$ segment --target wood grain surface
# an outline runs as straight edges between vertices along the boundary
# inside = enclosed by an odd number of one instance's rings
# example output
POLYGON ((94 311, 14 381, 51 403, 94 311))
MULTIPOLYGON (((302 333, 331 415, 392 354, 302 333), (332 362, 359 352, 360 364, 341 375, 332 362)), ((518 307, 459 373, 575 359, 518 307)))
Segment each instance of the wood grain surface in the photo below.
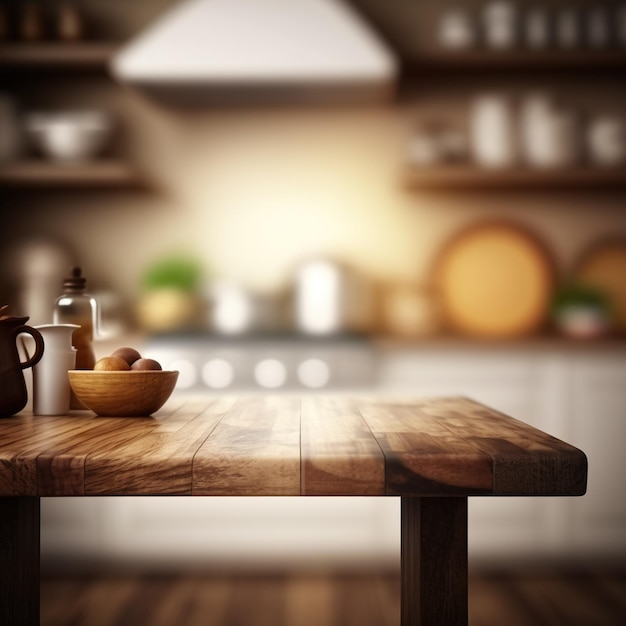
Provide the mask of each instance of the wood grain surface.
POLYGON ((240 398, 226 411, 213 432, 202 444, 194 456, 193 471, 193 493, 199 495, 299 495, 300 489, 299 463, 300 455, 300 405, 297 398, 273 396, 240 398))
POLYGON ((382 450, 361 413, 355 401, 311 396, 303 399, 301 415, 301 482, 303 495, 385 495, 385 458, 382 450))
MULTIPOLYGON (((236 617, 244 614, 244 626, 398 626, 400 622, 400 578, 397 570, 372 572, 359 570, 330 572, 221 572, 156 574, 129 572, 95 575, 56 573, 44 576, 42 581, 41 626, 216 626, 234 626, 236 617)), ((531 569, 505 568, 470 570, 469 585, 469 624, 477 626, 622 626, 626 621, 626 577, 620 569, 600 568, 596 565, 573 569, 566 567, 531 569)))
POLYGON ((580 450, 499 412, 465 398, 421 399, 373 397, 263 395, 234 397, 173 398, 151 418, 105 418, 80 410, 69 416, 34 416, 26 412, 0 420, 0 496, 105 495, 387 495, 418 496, 519 495, 582 495, 586 490, 587 459, 580 450))

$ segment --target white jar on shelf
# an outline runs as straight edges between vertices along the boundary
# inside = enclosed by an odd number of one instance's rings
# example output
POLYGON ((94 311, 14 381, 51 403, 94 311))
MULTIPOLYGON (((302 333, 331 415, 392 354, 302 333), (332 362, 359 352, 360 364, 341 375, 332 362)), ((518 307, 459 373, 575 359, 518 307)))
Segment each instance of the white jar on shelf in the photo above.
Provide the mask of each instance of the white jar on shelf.
POLYGON ((513 104, 508 96, 496 94, 485 94, 476 98, 471 107, 469 123, 469 134, 470 152, 476 165, 488 168, 504 168, 516 165, 518 158, 517 126, 514 113, 513 104))
POLYGON ((533 50, 540 50, 548 48, 551 42, 551 31, 550 16, 547 10, 541 6, 536 6, 528 9, 525 13, 523 23, 523 42, 526 47, 533 50))
POLYGON ((457 8, 451 8, 443 13, 440 18, 437 27, 437 36, 439 45, 445 49, 450 50, 460 50, 470 48, 476 44, 476 28, 471 15, 465 10, 457 8))
POLYGON ((489 48, 496 49, 508 49, 514 47, 518 42, 518 22, 519 18, 518 13, 518 9, 514 3, 504 0, 496 0, 486 4, 483 11, 483 34, 485 43, 489 48))
POLYGON ((573 109, 561 105, 552 98, 543 94, 529 96, 522 102, 520 113, 520 144, 525 163, 530 167, 541 168, 560 168, 571 167, 579 164, 582 156, 582 135, 579 118, 573 109))
POLYGON ((582 42, 581 31, 581 21, 580 16, 576 8, 570 7, 562 7, 555 16, 555 37, 557 45, 561 48, 566 49, 572 49, 580 47, 582 42))
POLYGON ((618 167, 626 164, 626 118, 621 115, 604 114, 593 118, 589 123, 587 131, 587 145, 590 159, 593 165, 604 167, 618 167))
POLYGON ((585 37, 587 45, 593 49, 600 49, 607 48, 611 43, 611 27, 609 14, 606 7, 600 6, 590 8, 585 17, 586 37, 585 37))

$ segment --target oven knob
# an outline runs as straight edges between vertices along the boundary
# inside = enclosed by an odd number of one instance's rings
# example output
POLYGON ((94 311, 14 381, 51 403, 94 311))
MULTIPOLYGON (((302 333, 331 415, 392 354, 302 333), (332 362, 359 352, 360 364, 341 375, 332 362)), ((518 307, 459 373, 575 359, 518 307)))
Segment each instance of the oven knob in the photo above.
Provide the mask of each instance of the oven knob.
POLYGON ((202 369, 202 379, 207 386, 216 389, 223 389, 231 385, 234 379, 234 369, 231 363, 221 358, 214 358, 205 363, 202 369))
POLYGON ((287 371, 285 366, 280 360, 269 358, 258 362, 254 369, 254 376, 257 383, 262 387, 271 389, 278 388, 284 385, 287 377, 287 371))
POLYGON ((305 387, 318 389, 324 387, 328 384, 330 377, 330 369, 327 363, 320 359, 316 358, 312 358, 304 360, 300 363, 297 369, 297 375, 299 380, 305 387))

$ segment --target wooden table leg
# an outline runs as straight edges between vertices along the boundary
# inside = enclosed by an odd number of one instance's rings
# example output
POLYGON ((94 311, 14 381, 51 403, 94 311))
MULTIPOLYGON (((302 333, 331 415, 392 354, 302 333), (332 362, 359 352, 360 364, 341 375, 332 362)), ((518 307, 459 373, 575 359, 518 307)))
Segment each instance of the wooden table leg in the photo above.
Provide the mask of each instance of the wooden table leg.
POLYGON ((401 587, 402 599, 401 626, 468 626, 468 567, 467 544, 467 497, 401 497, 401 587))
POLYGON ((35 626, 39 625, 40 611, 40 497, 0 497, 0 624, 4 625, 35 626))

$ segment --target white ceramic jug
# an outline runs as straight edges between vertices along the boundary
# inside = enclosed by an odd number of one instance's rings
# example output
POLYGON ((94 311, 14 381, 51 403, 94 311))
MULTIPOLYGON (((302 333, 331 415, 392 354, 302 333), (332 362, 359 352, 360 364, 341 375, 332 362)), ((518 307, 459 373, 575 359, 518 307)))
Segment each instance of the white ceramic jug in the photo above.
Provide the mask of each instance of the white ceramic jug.
POLYGON ((38 415, 62 415, 67 414, 70 408, 70 385, 67 371, 75 368, 76 356, 76 351, 72 346, 72 334, 80 326, 73 324, 48 324, 35 327, 44 338, 44 355, 33 369, 33 414, 38 415))

